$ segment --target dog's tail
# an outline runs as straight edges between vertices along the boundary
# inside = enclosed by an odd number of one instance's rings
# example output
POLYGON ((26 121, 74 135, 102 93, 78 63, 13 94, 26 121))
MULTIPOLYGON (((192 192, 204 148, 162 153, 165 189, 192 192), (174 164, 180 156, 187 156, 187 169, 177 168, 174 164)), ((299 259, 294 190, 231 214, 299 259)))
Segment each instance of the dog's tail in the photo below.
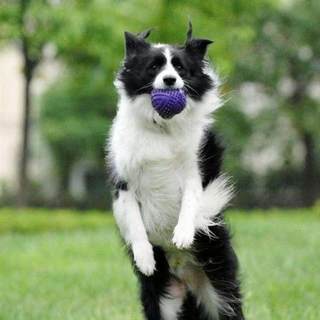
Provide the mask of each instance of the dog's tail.
POLYGON ((202 198, 200 204, 200 208, 197 217, 196 225, 196 229, 201 232, 204 232, 211 236, 209 227, 215 225, 222 223, 221 219, 217 219, 218 214, 227 207, 229 203, 233 196, 233 187, 228 177, 224 175, 220 175, 220 176, 211 182, 203 191, 202 198))

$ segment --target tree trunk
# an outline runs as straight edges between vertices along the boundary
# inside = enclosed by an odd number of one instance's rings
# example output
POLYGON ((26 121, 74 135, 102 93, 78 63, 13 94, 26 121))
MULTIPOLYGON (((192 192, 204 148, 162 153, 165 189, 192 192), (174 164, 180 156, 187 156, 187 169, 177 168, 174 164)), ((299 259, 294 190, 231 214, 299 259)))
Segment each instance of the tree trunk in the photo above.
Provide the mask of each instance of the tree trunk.
POLYGON ((56 204, 60 207, 69 207, 71 203, 70 199, 71 199, 69 187, 70 185, 70 180, 74 161, 70 159, 65 159, 61 160, 61 158, 59 162, 58 160, 58 173, 59 179, 58 192, 56 200, 56 204))
POLYGON ((29 183, 28 174, 29 139, 31 106, 31 85, 34 69, 38 61, 31 57, 30 52, 30 45, 29 40, 26 34, 25 25, 25 16, 30 0, 20 0, 20 11, 19 18, 20 38, 21 42, 24 67, 24 100, 23 104, 22 127, 22 135, 18 173, 19 173, 18 180, 18 185, 17 204, 20 206, 26 206, 28 203, 29 183))
POLYGON ((302 192, 303 198, 303 202, 304 206, 311 206, 315 203, 317 196, 317 171, 316 167, 315 150, 314 140, 312 134, 305 132, 302 136, 302 141, 304 145, 305 153, 304 157, 303 180, 303 188, 302 192))
POLYGON ((19 206, 24 206, 28 204, 28 192, 29 188, 28 169, 29 146, 30 124, 31 102, 31 84, 33 72, 33 68, 31 64, 30 60, 27 55, 27 51, 23 49, 24 53, 24 67, 25 71, 24 73, 25 77, 24 90, 24 99, 22 125, 22 138, 20 159, 19 168, 19 186, 17 202, 19 206))
MULTIPOLYGON (((316 163, 315 144, 313 135, 304 128, 305 127, 298 122, 300 121, 295 121, 294 125, 298 132, 304 147, 304 161, 302 171, 302 188, 301 192, 302 200, 302 204, 307 207, 312 206, 315 202, 317 198, 317 186, 318 182, 316 177, 317 173, 316 163)), ((292 78, 296 80, 296 86, 295 90, 293 94, 289 100, 290 104, 295 108, 294 112, 300 112, 298 107, 301 107, 303 103, 306 103, 306 93, 309 83, 305 80, 301 81, 301 79, 299 79, 300 73, 296 71, 295 66, 295 61, 291 61, 290 65, 292 78)))

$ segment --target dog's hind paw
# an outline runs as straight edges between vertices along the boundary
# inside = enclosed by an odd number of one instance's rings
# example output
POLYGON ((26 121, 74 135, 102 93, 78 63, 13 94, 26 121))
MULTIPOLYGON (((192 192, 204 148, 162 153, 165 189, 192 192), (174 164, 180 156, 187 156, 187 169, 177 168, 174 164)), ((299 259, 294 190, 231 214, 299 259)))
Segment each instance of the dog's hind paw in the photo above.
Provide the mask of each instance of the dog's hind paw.
POLYGON ((132 248, 134 257, 134 260, 138 269, 144 274, 148 276, 152 275, 156 269, 155 266, 156 265, 154 257, 152 245, 148 242, 138 242, 140 243, 133 244, 132 248))
POLYGON ((194 238, 195 233, 195 229, 194 225, 185 225, 179 224, 175 227, 174 231, 174 235, 172 241, 177 248, 181 249, 188 248, 192 245, 194 238))

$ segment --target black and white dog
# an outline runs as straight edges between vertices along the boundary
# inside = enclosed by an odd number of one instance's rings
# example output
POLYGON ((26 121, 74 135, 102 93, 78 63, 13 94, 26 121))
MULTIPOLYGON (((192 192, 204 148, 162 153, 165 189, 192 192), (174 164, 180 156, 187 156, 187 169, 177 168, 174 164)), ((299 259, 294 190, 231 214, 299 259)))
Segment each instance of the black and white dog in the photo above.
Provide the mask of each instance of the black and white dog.
POLYGON ((223 151, 215 136, 210 130, 212 123, 212 113, 221 106, 218 91, 219 82, 218 77, 205 59, 206 50, 211 40, 192 38, 192 27, 190 23, 185 44, 181 46, 162 44, 151 44, 146 41, 150 30, 136 35, 125 32, 125 57, 124 62, 115 82, 119 95, 118 111, 113 123, 108 147, 112 178, 115 188, 113 208, 115 217, 121 233, 129 248, 141 287, 141 297, 145 318, 149 320, 183 320, 243 319, 239 282, 237 278, 237 259, 231 245, 229 233, 223 221, 222 211, 229 201, 232 193, 225 177, 219 173, 223 151), (150 90, 162 88, 183 88, 187 94, 187 106, 181 113, 168 120, 161 118, 151 105, 150 90))

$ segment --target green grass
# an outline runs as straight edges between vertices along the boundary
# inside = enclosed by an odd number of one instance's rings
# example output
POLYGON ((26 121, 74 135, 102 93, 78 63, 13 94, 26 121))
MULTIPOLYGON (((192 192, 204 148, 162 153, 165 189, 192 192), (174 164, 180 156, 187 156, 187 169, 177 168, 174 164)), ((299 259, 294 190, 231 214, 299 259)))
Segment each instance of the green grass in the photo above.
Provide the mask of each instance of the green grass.
MULTIPOLYGON (((137 297, 137 285, 115 227, 112 217, 96 212, 92 214, 79 214, 67 211, 49 212, 45 210, 29 210, 17 213, 10 209, 1 209, 0 214, 0 320, 40 319, 85 320, 97 319, 118 320, 142 320, 137 297)), ((319 298, 320 294, 320 213, 316 208, 313 212, 306 210, 292 213, 276 211, 265 214, 255 212, 248 215, 240 213, 228 215, 236 248, 240 258, 246 312, 248 320, 320 320, 319 298)))

